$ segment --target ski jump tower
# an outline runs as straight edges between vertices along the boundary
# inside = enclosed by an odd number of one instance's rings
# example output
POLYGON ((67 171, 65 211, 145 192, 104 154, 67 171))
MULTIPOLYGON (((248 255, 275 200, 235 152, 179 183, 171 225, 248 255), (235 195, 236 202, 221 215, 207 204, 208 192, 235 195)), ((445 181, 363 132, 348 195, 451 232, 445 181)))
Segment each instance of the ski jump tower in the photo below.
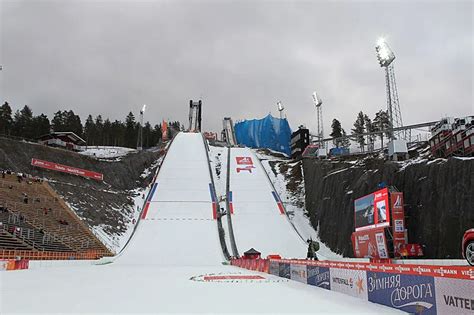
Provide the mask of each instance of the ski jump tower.
POLYGON ((201 132, 201 119, 202 101, 200 100, 196 102, 192 100, 190 100, 189 117, 189 131, 192 132, 201 132))

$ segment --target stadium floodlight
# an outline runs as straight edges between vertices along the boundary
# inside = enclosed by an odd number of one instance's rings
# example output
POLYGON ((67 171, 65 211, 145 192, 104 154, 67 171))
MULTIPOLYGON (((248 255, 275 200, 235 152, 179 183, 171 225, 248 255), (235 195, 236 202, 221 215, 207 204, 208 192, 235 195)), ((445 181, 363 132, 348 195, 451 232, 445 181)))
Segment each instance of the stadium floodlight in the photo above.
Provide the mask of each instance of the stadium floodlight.
POLYGON ((324 148, 324 144, 323 139, 324 138, 322 110, 322 100, 318 95, 316 92, 313 92, 312 96, 314 104, 316 108, 317 120, 317 134, 319 145, 319 149, 324 148))
POLYGON ((146 105, 145 103, 140 111, 140 119, 138 136, 137 141, 137 148, 138 150, 142 150, 143 148, 143 127, 144 113, 146 109, 146 105))
POLYGON ((375 48, 377 53, 377 58, 381 67, 387 67, 392 63, 395 58, 395 56, 393 52, 384 38, 379 38, 379 40, 378 40, 375 48))
POLYGON ((283 119, 283 110, 285 109, 281 102, 282 101, 278 101, 277 104, 278 110, 280 114, 280 119, 283 119))
POLYGON ((279 110, 280 112, 284 110, 284 106, 282 105, 281 101, 278 101, 277 104, 278 108, 278 112, 279 110))
POLYGON ((322 101, 321 99, 316 92, 313 92, 312 96, 313 98, 314 103, 316 107, 320 107, 322 105, 322 101))

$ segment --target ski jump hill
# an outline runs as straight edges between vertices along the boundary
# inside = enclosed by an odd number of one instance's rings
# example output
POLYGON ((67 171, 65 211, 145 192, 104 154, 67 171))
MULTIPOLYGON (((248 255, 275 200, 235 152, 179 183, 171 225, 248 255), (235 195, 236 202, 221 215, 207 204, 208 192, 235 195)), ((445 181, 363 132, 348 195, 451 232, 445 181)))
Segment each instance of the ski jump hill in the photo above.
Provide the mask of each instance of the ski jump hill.
MULTIPOLYGON (((362 314, 399 313, 399 311, 346 295, 260 272, 223 264, 224 258, 216 222, 215 201, 205 144, 202 135, 197 133, 178 133, 170 146, 147 199, 135 233, 121 254, 111 261, 100 265, 95 262, 64 263, 62 267, 35 267, 27 270, 0 272, 0 313, 220 313, 341 313, 362 314)), ((306 252, 305 245, 282 213, 270 183, 266 178, 263 168, 248 149, 232 149, 232 156, 236 164, 231 165, 231 184, 235 242, 242 252, 253 246, 264 254, 276 253, 290 257, 303 257, 306 252), (237 171, 237 157, 252 157, 252 164, 243 165, 253 171, 237 171)), ((246 158, 240 162, 251 163, 246 158)))
POLYGON ((282 203, 268 178, 265 170, 251 149, 245 148, 231 148, 229 173, 230 177, 229 194, 231 201, 231 212, 233 229, 236 245, 241 254, 249 249, 254 248, 262 253, 262 258, 272 253, 285 257, 302 258, 306 257, 307 244, 299 236, 288 221, 282 203))
POLYGON ((181 264, 202 265, 219 263, 224 259, 218 238, 217 226, 213 217, 213 211, 210 186, 211 182, 205 148, 201 134, 195 133, 179 133, 171 145, 157 177, 153 189, 148 198, 149 204, 144 210, 142 217, 134 237, 121 258, 116 261, 119 263, 133 261, 147 261, 153 264, 161 264, 170 265, 181 264))
MULTIPOLYGON (((117 263, 130 261, 145 260, 154 263, 173 265, 183 263, 183 258, 187 256, 186 263, 203 265, 221 262, 225 259, 219 242, 217 226, 213 213, 212 186, 205 147, 201 134, 193 133, 180 133, 174 140, 164 161, 155 182, 155 187, 148 198, 149 205, 145 208, 135 235, 127 249, 117 263), (151 241, 156 251, 151 251, 148 245, 151 241)), ((279 198, 274 191, 263 167, 249 148, 232 148, 230 160, 230 182, 229 189, 233 230, 236 245, 240 254, 254 247, 265 257, 269 254, 278 254, 283 257, 304 258, 306 253, 306 245, 289 223, 279 198)))

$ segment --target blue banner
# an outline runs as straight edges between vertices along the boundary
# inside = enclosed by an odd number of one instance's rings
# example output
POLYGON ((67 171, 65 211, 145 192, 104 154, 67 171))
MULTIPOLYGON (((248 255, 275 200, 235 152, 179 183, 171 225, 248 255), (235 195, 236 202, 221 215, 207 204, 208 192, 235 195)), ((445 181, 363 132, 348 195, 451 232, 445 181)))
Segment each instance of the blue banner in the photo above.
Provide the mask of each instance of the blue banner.
POLYGON ((274 261, 270 261, 269 266, 269 274, 276 275, 274 276, 279 276, 279 262, 274 261))
POLYGON ((251 148, 266 148, 284 153, 290 156, 291 152, 290 146, 291 136, 291 129, 286 118, 284 119, 274 118, 269 113, 265 118, 261 119, 245 120, 236 124, 235 125, 235 132, 238 144, 242 144, 251 148))
POLYGON ((311 285, 312 285, 326 289, 331 290, 330 283, 330 269, 326 267, 311 266, 307 266, 307 283, 311 285))
POLYGON ((367 288, 369 301, 393 307, 409 313, 436 314, 436 300, 434 278, 429 276, 423 276, 385 273, 381 272, 373 272, 367 271, 367 288))
POLYGON ((279 266, 279 276, 285 278, 290 279, 290 264, 286 263, 280 263, 279 266))

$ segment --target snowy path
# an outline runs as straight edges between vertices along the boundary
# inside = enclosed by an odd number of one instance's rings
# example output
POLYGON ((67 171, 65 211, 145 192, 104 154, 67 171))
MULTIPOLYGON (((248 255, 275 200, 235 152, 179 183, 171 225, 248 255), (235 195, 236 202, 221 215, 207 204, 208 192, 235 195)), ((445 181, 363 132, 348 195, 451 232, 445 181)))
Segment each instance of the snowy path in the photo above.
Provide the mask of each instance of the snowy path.
POLYGON ((306 258, 307 245, 297 234, 288 221, 286 215, 281 213, 272 192, 273 190, 265 171, 251 150, 247 148, 232 148, 230 163, 230 188, 234 212, 232 219, 234 233, 238 250, 240 254, 253 247, 262 253, 262 258, 270 254, 277 254, 289 258, 306 258), (246 166, 243 161, 249 161, 251 167, 247 170, 243 170, 246 166), (251 160, 241 160, 247 157, 251 160))
MULTIPOLYGON (((218 241, 217 224, 212 218, 212 210, 209 191, 209 173, 201 135, 181 133, 175 138, 157 179, 158 185, 146 218, 141 221, 134 237, 122 255, 113 263, 106 265, 72 266, 4 272, 0 272, 0 314, 21 313, 86 313, 90 314, 105 313, 218 313, 289 313, 390 314, 398 311, 335 292, 270 275, 222 265, 222 252, 218 241), (259 276, 258 280, 224 280, 212 276, 259 276), (211 276, 211 281, 204 281, 206 275, 211 276)), ((275 247, 266 238, 264 243, 258 243, 260 235, 252 233, 256 225, 240 225, 241 235, 250 235, 244 240, 253 246, 279 251, 283 254, 291 253, 290 238, 275 238, 272 242, 285 242, 275 247)), ((275 233, 282 233, 289 229, 296 235, 275 205, 275 209, 264 211, 257 230, 275 233), (277 211, 276 215, 268 211, 277 211)), ((239 203, 237 210, 245 220, 246 215, 255 215, 251 208, 244 209, 245 203, 239 203)), ((267 206, 271 199, 252 199, 254 194, 247 190, 246 200, 255 201, 267 206)), ((266 189, 261 190, 258 185, 264 183, 260 180, 251 187, 254 192, 269 193, 266 189)), ((236 186, 237 191, 244 191, 236 186)))

